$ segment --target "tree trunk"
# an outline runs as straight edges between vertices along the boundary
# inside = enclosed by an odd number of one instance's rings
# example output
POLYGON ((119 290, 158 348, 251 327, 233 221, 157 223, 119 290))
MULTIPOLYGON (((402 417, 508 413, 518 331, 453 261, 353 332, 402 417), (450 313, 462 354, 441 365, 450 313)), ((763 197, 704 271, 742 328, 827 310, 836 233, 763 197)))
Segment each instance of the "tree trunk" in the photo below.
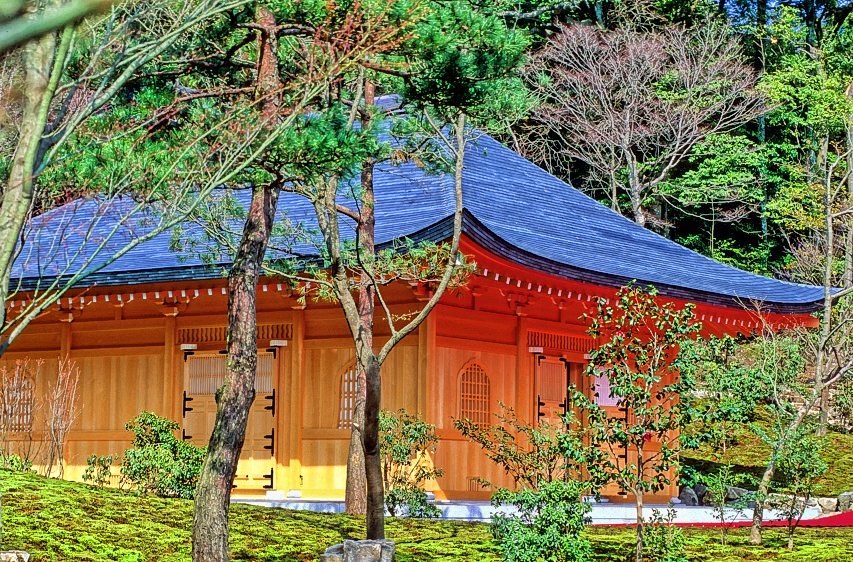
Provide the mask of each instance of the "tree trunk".
POLYGON ((363 441, 364 411, 366 387, 365 372, 361 364, 356 364, 356 394, 353 411, 351 434, 347 462, 345 497, 345 510, 348 515, 367 515, 367 493, 363 441))
MULTIPOLYGON (((49 107, 58 83, 58 59, 61 64, 71 39, 70 31, 64 33, 58 46, 56 34, 47 34, 27 46, 23 55, 24 71, 24 80, 21 90, 25 98, 16 148, 12 158, 8 179, 0 197, 0 297, 5 304, 9 295, 9 283, 17 246, 34 199, 34 176, 41 144, 49 114, 49 107)), ((0 327, 7 327, 6 306, 1 306, 0 311, 0 327)), ((0 356, 5 351, 10 342, 3 340, 0 344, 0 356)))
POLYGON ((366 369, 367 391, 365 413, 364 447, 367 489, 367 539, 385 539, 384 516, 384 494, 379 445, 379 414, 381 398, 381 380, 380 375, 381 365, 372 353, 366 369))
MULTIPOLYGON (((228 544, 228 511, 232 486, 244 440, 250 408, 255 396, 254 386, 257 367, 257 336, 256 291, 263 261, 275 217, 280 184, 254 185, 242 237, 228 276, 228 313, 226 377, 216 394, 217 412, 206 456, 199 479, 194 505, 192 544, 192 562, 227 562, 230 558, 228 544)), ((257 73, 257 93, 265 126, 273 126, 279 109, 280 81, 276 56, 275 19, 265 8, 258 8, 255 21, 261 29, 257 73)))
MULTIPOLYGON (((375 286, 370 272, 363 269, 360 276, 357 306, 359 321, 359 331, 354 336, 357 347, 362 350, 357 367, 357 385, 352 428, 347 465, 346 493, 345 498, 346 512, 350 514, 364 515, 368 514, 368 493, 364 444, 365 414, 365 405, 367 398, 367 379, 366 370, 367 354, 373 355, 374 314, 375 310, 375 286)), ((362 163, 361 177, 362 193, 360 208, 359 222, 357 227, 359 264, 363 267, 365 257, 372 257, 375 252, 375 222, 373 180, 375 163, 369 158, 362 163)), ((369 80, 365 80, 364 91, 364 103, 368 107, 374 103, 374 86, 369 80)), ((369 126, 369 116, 363 126, 369 126)))
POLYGON ((771 459, 763 474, 762 478, 758 486, 757 493, 753 515, 752 525, 750 530, 749 543, 755 545, 760 545, 762 541, 762 526, 764 502, 768 494, 770 483, 775 473, 776 463, 775 454, 771 459))
POLYGON ((244 438, 250 408, 255 396, 254 384, 257 365, 256 288, 263 258, 271 230, 278 197, 278 187, 254 187, 242 239, 229 274, 228 291, 227 369, 224 384, 216 391, 217 412, 213 430, 199 480, 194 504, 192 556, 194 562, 221 562, 229 560, 227 516, 232 486, 244 438))
POLYGON ((644 504, 643 490, 639 488, 635 491, 636 503, 636 515, 637 519, 636 538, 635 562, 643 562, 643 532, 644 528, 643 515, 643 502, 644 504))
MULTIPOLYGON (((845 288, 853 286, 853 221, 848 221, 844 247, 845 263, 842 281, 842 286, 845 288)), ((846 157, 848 170, 853 170, 853 114, 848 114, 847 119, 846 142, 846 157)), ((848 173, 847 178, 847 188, 849 200, 853 202, 853 173, 848 173)), ((849 101, 853 96, 853 82, 847 88, 845 93, 849 101)))

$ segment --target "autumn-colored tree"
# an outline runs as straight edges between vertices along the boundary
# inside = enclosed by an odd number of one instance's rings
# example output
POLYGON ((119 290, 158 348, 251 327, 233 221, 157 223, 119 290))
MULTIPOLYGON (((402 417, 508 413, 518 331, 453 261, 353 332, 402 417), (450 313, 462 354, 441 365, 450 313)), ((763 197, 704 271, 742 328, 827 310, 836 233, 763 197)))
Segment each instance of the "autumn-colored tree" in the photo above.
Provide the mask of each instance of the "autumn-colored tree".
POLYGON ((730 131, 765 111, 763 98, 754 88, 758 76, 744 62, 740 47, 727 28, 710 21, 691 27, 671 26, 650 30, 623 28, 609 31, 581 24, 565 25, 534 58, 528 69, 528 80, 543 102, 533 114, 532 146, 524 152, 565 178, 577 160, 587 166, 590 185, 596 186, 615 210, 623 211, 623 197, 627 199, 626 213, 642 226, 660 221, 660 185, 678 169, 695 145, 713 134, 730 131))

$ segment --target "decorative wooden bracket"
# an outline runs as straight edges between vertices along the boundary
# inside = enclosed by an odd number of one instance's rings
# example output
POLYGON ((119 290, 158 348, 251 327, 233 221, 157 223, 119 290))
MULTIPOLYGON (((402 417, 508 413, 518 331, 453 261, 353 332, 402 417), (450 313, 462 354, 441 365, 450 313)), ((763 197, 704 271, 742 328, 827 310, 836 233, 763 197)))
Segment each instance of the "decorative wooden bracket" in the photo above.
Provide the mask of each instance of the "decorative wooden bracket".
POLYGON ((60 304, 58 308, 59 321, 63 323, 71 323, 75 318, 81 314, 83 310, 82 308, 68 307, 64 307, 60 304))
POLYGON ((178 316, 181 312, 185 311, 188 303, 175 300, 165 300, 158 304, 161 306, 161 313, 165 316, 174 317, 178 316))

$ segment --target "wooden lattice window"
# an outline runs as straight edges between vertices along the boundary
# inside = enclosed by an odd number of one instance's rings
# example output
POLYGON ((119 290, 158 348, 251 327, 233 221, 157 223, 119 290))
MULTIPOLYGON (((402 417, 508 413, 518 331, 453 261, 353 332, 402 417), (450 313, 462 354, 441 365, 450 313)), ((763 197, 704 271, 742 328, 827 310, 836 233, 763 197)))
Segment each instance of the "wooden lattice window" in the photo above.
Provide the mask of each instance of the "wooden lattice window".
MULTIPOLYGON (((186 368, 186 386, 187 394, 194 395, 213 395, 222 384, 226 373, 226 355, 194 355, 187 357, 186 368)), ((274 356, 270 353, 259 352, 255 383, 256 394, 267 394, 272 392, 273 388, 274 356)))
POLYGON ((357 393, 357 371, 355 363, 351 363, 344 371, 341 376, 340 389, 340 399, 339 418, 337 427, 340 429, 348 429, 352 427, 357 393))
POLYGON ((482 427, 488 427, 490 423, 490 386, 489 379, 484 369, 476 363, 472 363, 463 369, 459 377, 459 419, 468 419, 482 427))
POLYGON ((29 376, 22 376, 17 370, 14 374, 4 379, 0 393, 0 425, 3 432, 29 432, 33 430, 34 399, 34 380, 29 376))

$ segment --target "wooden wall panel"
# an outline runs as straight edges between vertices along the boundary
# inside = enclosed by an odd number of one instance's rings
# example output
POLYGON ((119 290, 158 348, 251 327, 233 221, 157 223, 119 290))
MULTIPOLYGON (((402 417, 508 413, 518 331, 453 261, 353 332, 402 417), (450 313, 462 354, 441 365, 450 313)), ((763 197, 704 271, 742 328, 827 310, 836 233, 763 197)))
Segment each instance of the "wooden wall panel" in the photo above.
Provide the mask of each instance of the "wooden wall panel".
MULTIPOLYGON (((321 347, 314 345, 305 349, 304 353, 303 376, 304 400, 302 423, 304 429, 337 429, 340 402, 340 393, 341 375, 354 359, 353 347, 331 347, 333 345, 341 346, 343 342, 330 342, 330 347, 321 347)), ((418 353, 417 340, 413 339, 398 346, 390 355, 382 369, 382 408, 389 410, 404 408, 411 412, 417 411, 417 395, 418 353)))
POLYGON ((82 356, 75 359, 81 372, 80 397, 81 414, 73 429, 81 431, 123 430, 126 422, 145 409, 167 417, 170 413, 170 387, 163 379, 163 353, 139 355, 129 354, 102 356, 82 356))
POLYGON ((515 380, 516 360, 515 355, 491 352, 442 347, 436 347, 437 358, 435 363, 438 371, 434 380, 433 395, 435 399, 428 405, 429 418, 440 430, 453 428, 452 419, 459 416, 459 390, 458 386, 459 374, 465 366, 474 361, 484 369, 490 381, 490 413, 498 412, 498 401, 515 408, 515 380))
POLYGON ((346 481, 346 462, 350 439, 346 439, 304 439, 302 446, 302 473, 301 486, 304 497, 317 498, 343 498, 346 481))
POLYGON ((437 347, 435 364, 438 372, 431 383, 433 399, 427 405, 430 421, 438 426, 441 437, 435 456, 436 466, 444 470, 446 475, 436 482, 435 493, 440 496, 479 498, 486 497, 488 492, 476 486, 472 479, 479 478, 492 482, 493 486, 511 486, 512 482, 503 474, 503 470, 488 459, 479 447, 463 438, 453 427, 453 419, 459 417, 459 382, 460 372, 474 361, 483 369, 489 378, 490 392, 489 403, 491 418, 499 409, 499 401, 516 408, 516 355, 489 351, 476 351, 473 341, 470 349, 437 347))

